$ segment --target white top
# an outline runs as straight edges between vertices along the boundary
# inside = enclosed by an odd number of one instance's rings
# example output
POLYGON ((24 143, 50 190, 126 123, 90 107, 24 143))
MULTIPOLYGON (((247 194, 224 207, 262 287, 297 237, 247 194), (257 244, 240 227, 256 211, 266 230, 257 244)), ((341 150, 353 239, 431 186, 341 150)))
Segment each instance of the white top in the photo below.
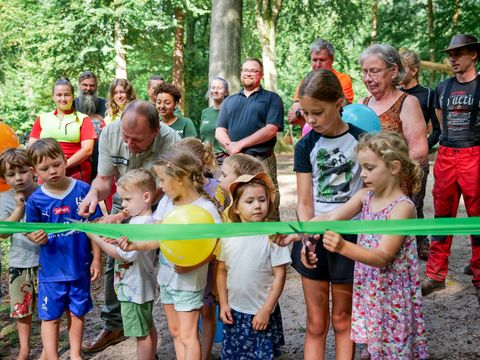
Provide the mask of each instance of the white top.
POLYGON ((290 253, 288 247, 281 247, 271 243, 266 235, 256 235, 252 236, 221 238, 221 249, 218 261, 224 261, 227 272, 227 280, 228 302, 231 308, 237 311, 248 314, 254 315, 262 308, 265 303, 273 281, 273 267, 291 263, 290 253))
MULTIPOLYGON (((24 235, 20 233, 15 233, 11 235, 11 244, 9 254, 9 267, 24 268, 39 267, 39 253, 40 247, 31 241, 24 235)), ((15 191, 11 188, 10 190, 0 193, 0 220, 4 220, 10 216, 16 207, 15 198, 15 191)), ((24 215, 20 222, 25 222, 25 215, 24 215)))
MULTIPOLYGON (((125 261, 115 260, 114 279, 114 285, 118 300, 140 304, 154 300, 155 290, 155 280, 154 269, 156 250, 144 251, 132 251, 126 252, 117 247, 117 252, 125 261)), ((142 224, 153 223, 153 216, 137 216, 131 218, 129 224, 142 224)))
MULTIPOLYGON (((159 286, 170 286, 173 290, 196 291, 204 290, 207 281, 208 267, 208 263, 196 269, 184 274, 179 274, 174 271, 174 265, 164 257, 162 252, 159 259, 159 266, 157 279, 159 286)), ((154 219, 161 222, 175 207, 171 198, 164 194, 158 205, 157 209, 153 215, 154 219)), ((221 218, 214 204, 210 201, 202 197, 201 197, 190 204, 202 207, 210 213, 216 223, 222 223, 221 218)))

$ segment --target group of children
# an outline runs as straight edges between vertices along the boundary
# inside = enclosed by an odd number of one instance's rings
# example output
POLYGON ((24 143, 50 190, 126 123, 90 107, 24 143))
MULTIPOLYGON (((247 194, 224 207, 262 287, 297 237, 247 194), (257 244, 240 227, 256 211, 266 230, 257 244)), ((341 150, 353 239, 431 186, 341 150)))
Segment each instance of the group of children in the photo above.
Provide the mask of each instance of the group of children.
MULTIPOLYGON (((280 348, 284 343, 281 316, 278 301, 285 283, 287 266, 291 261, 302 277, 307 309, 307 329, 304 358, 316 358, 325 353, 325 340, 331 318, 335 334, 337 358, 352 358, 354 342, 368 344, 366 355, 376 359, 428 359, 415 238, 390 235, 363 235, 347 237, 329 231, 322 235, 308 238, 297 235, 230 237, 220 239, 213 254, 200 264, 187 268, 173 264, 160 252, 157 279, 161 300, 178 359, 200 359, 202 352, 210 352, 214 336, 204 339, 205 325, 200 340, 198 332, 198 318, 211 319, 217 301, 220 306, 220 318, 223 322, 222 359, 272 359, 280 354, 280 348), (331 316, 329 308, 330 283, 333 302, 331 316), (288 246, 293 241, 295 245, 291 256, 288 246)), ((115 288, 120 302, 125 335, 137 338, 137 358, 155 359, 157 336, 152 313, 156 289, 154 270, 158 241, 132 242, 127 238, 109 239, 76 231, 47 234, 41 230, 25 235, 13 233, 10 257, 10 287, 12 314, 17 320, 22 358, 28 358, 28 342, 35 295, 35 281, 38 267, 38 316, 42 321, 41 333, 45 359, 58 359, 58 339, 60 319, 65 312, 67 316, 71 359, 80 359, 85 315, 92 307, 90 281, 100 276, 101 250, 115 258, 115 288), (20 300, 20 292, 29 294, 28 301, 20 300)), ((295 169, 297 176, 299 220, 350 219, 406 219, 415 217, 414 207, 408 196, 416 187, 419 176, 419 165, 409 159, 406 145, 398 135, 387 133, 360 135, 362 131, 341 120, 342 90, 337 78, 331 72, 320 70, 309 74, 300 87, 300 100, 306 120, 314 130, 301 140, 295 151, 295 169), (329 164, 342 169, 343 180, 333 188, 324 187, 332 173, 329 164)), ((211 148, 197 140, 187 138, 159 157, 151 169, 132 170, 117 181, 117 192, 122 198, 123 213, 131 224, 161 223, 173 208, 184 205, 196 205, 206 210, 216 222, 266 222, 275 199, 274 185, 256 158, 241 154, 232 155, 223 162, 218 180, 205 177, 206 169, 212 166, 211 148), (164 193, 154 212, 152 206, 158 185, 164 193)), ((8 149, 0 158, 0 175, 13 189, 0 195, 0 217, 8 221, 47 222, 63 223, 82 219, 77 213, 78 205, 89 190, 89 185, 65 176, 65 156, 55 139, 40 139, 26 150, 8 149), (43 181, 40 187, 34 181, 34 174, 43 181)), ((99 208, 87 220, 92 221, 102 217, 99 208)))

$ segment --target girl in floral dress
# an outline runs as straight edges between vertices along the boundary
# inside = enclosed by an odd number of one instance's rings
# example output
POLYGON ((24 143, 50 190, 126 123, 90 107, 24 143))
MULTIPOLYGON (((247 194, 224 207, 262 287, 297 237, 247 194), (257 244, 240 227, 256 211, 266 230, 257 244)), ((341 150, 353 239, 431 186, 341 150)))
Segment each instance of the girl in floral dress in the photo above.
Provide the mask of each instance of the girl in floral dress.
MULTIPOLYGON (((355 261, 352 308, 352 323, 351 338, 355 343, 367 344, 368 353, 361 358, 382 359, 428 359, 428 351, 421 293, 416 237, 399 235, 359 234, 357 244, 346 241, 338 234, 328 230, 323 236, 324 247, 329 251, 338 253, 355 261)), ((397 133, 381 132, 376 134, 368 134, 360 140, 357 150, 357 157, 362 169, 361 175, 365 184, 365 188, 356 193, 347 203, 336 211, 318 216, 311 221, 350 219, 361 210, 361 220, 387 220, 416 218, 415 206, 408 196, 418 189, 421 177, 419 165, 408 157, 408 148, 404 141, 397 133)), ((309 252, 310 263, 315 263, 317 259, 315 253, 309 252)), ((303 251, 303 259, 306 265, 305 253, 303 251)))

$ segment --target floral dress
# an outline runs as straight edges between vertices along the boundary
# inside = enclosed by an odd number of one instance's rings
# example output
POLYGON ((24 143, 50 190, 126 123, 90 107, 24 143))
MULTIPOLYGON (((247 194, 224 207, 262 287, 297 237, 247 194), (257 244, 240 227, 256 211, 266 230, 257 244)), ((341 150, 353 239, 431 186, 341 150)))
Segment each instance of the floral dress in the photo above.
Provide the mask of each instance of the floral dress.
MULTIPOLYGON (((355 262, 352 308, 352 340, 357 343, 366 343, 372 359, 428 359, 428 351, 420 282, 417 248, 415 237, 407 236, 397 255, 387 266, 379 268, 355 262)), ((370 206, 373 193, 369 192, 365 195, 361 220, 388 220, 392 210, 399 202, 406 201, 413 204, 407 196, 403 195, 383 209, 377 212, 372 211, 370 206)), ((377 234, 361 234, 358 238, 358 245, 368 248, 375 248, 379 246, 381 235, 377 234)))

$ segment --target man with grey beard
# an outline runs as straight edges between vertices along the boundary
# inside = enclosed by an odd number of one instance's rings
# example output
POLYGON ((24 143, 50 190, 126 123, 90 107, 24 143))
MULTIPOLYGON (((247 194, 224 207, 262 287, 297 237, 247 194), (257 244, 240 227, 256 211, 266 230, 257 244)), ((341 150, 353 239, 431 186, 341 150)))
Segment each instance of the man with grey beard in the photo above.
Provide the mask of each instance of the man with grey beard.
POLYGON ((92 180, 94 179, 97 173, 98 159, 98 141, 101 131, 105 125, 103 118, 105 117, 106 109, 106 101, 104 98, 98 97, 97 86, 97 79, 95 74, 91 71, 85 71, 80 74, 78 81, 79 93, 79 97, 74 100, 77 111, 88 115, 94 125, 97 136, 97 140, 95 141, 92 156, 92 180))

